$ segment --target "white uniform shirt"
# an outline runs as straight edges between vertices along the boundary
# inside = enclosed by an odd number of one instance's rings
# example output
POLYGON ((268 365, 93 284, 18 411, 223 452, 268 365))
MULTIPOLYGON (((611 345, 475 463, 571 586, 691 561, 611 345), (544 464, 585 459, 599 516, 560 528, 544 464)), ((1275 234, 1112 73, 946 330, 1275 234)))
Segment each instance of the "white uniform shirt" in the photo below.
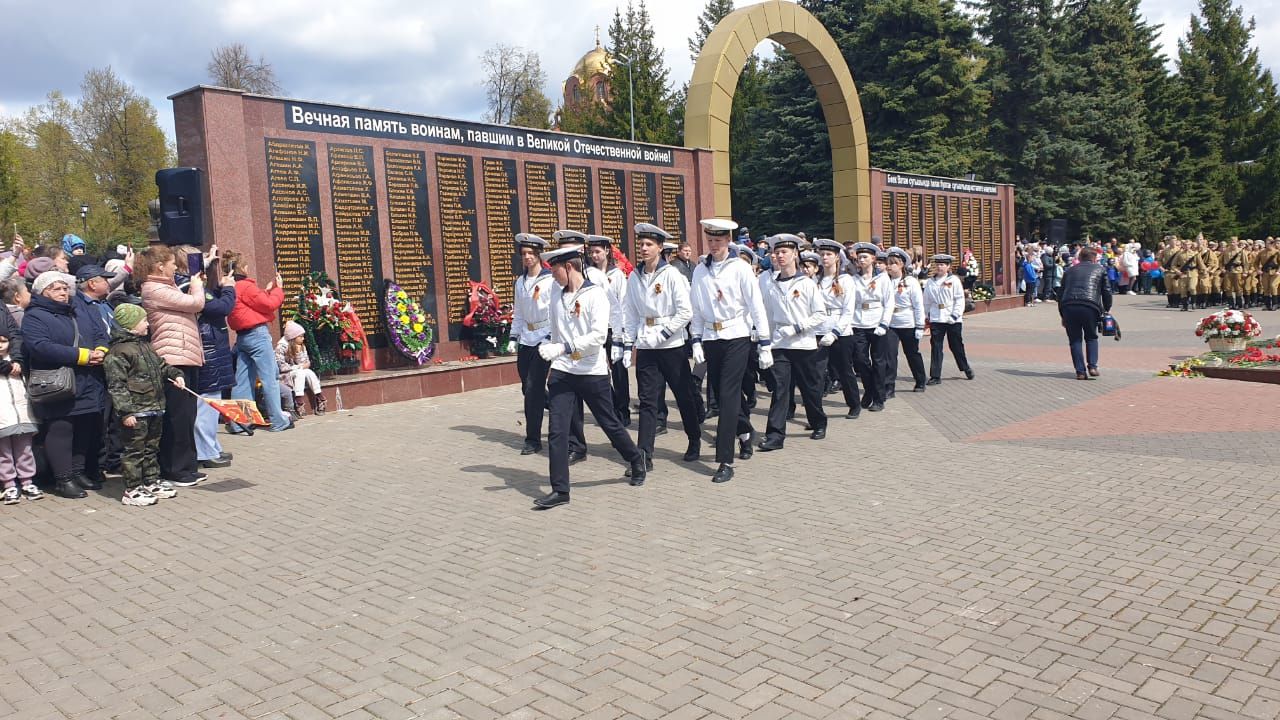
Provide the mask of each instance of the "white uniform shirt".
POLYGON ((850 276, 853 295, 850 301, 852 320, 852 327, 860 329, 873 329, 882 325, 888 328, 892 318, 894 281, 885 272, 868 278, 858 274, 850 276))
POLYGON ((557 282, 553 287, 550 304, 551 326, 551 342, 565 344, 566 353, 552 360, 551 369, 578 375, 608 375, 608 353, 603 349, 607 338, 610 307, 609 291, 587 280, 575 293, 567 293, 557 282))
POLYGON ((965 304, 963 287, 960 279, 950 273, 940 279, 932 275, 925 283, 923 290, 923 300, 930 323, 957 323, 962 322, 965 304))
MULTIPOLYGON (((617 284, 611 274, 616 271, 621 274, 621 270, 613 268, 606 272, 588 264, 584 264, 584 276, 586 280, 606 290, 610 304, 608 318, 609 326, 619 338, 620 342, 624 329, 623 310, 618 293, 626 290, 614 290, 613 286, 617 284)), ((625 286, 625 281, 620 284, 625 286)))
POLYGON ((762 297, 771 330, 772 348, 776 350, 815 350, 817 346, 816 329, 826 321, 827 312, 817 284, 801 272, 785 280, 779 279, 780 273, 771 272, 760 275, 760 285, 762 297), (777 332, 784 327, 791 327, 796 333, 784 338, 778 337, 777 332))
POLYGON ((703 340, 725 340, 749 337, 753 326, 760 329, 760 345, 769 345, 769 326, 752 266, 739 259, 735 253, 730 252, 724 261, 700 261, 694 270, 691 294, 693 313, 691 332, 693 338, 703 340))
POLYGON ((513 335, 521 345, 535 346, 547 341, 550 335, 550 318, 549 314, 551 293, 552 289, 556 284, 549 270, 543 269, 540 274, 530 278, 525 274, 519 275, 514 284, 514 293, 515 299, 511 330, 513 335))
POLYGON ((684 346, 684 331, 693 315, 688 282, 678 269, 664 261, 660 261, 653 273, 644 273, 642 264, 637 266, 628 279, 623 302, 624 312, 624 324, 627 329, 627 341, 635 344, 638 349, 666 349, 684 346))
POLYGON ((910 275, 906 275, 894 283, 894 310, 890 326, 894 328, 917 328, 922 329, 924 325, 924 309, 922 292, 918 280, 910 275))
POLYGON ((850 335, 852 318, 852 307, 851 300, 853 296, 852 277, 843 272, 834 276, 824 275, 818 276, 817 280, 825 306, 827 314, 826 320, 815 332, 819 337, 833 331, 838 336, 850 335))

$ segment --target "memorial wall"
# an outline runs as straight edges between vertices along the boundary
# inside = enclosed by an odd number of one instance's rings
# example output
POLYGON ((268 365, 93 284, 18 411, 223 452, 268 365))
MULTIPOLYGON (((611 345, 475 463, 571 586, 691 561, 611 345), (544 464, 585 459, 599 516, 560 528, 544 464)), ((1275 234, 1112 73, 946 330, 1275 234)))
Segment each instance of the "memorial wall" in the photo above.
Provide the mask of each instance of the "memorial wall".
POLYGON ((201 86, 172 96, 180 164, 206 170, 205 241, 249 254, 254 275, 263 283, 278 268, 291 302, 309 272, 325 271, 358 312, 381 367, 401 364, 388 353, 382 309, 384 282, 391 279, 419 299, 432 320, 442 360, 466 355, 462 319, 469 309, 470 282, 483 281, 509 303, 518 266, 512 241, 518 232, 532 232, 550 240, 555 229, 566 228, 613 237, 630 256, 634 223, 653 222, 680 238, 698 240, 697 219, 711 215, 711 152, 276 98, 201 86))

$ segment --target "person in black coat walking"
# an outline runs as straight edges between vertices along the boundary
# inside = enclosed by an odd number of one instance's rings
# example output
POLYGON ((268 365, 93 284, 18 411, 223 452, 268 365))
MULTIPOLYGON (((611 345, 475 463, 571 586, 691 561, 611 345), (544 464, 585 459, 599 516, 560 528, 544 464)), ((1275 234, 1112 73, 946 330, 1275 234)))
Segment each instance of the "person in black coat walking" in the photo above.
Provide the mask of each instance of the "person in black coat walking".
POLYGON ((1070 346, 1071 354, 1078 380, 1088 380, 1099 375, 1098 366, 1099 359, 1098 326, 1103 314, 1111 309, 1112 297, 1106 269, 1096 262, 1097 254, 1093 248, 1085 247, 1079 251, 1079 263, 1065 272, 1061 284, 1061 295, 1058 306, 1063 326, 1066 330, 1070 346))
MULTIPOLYGON (((221 399, 224 392, 235 386, 235 371, 226 318, 236 305, 235 279, 230 275, 222 276, 220 259, 215 258, 206 266, 206 274, 211 280, 205 291, 205 305, 197 320, 204 353, 204 364, 198 372, 196 392, 209 399, 221 399)), ((195 434, 198 464, 202 468, 220 468, 230 466, 231 454, 223 451, 217 436, 220 415, 213 407, 202 401, 197 404, 195 434)))
POLYGON ((102 367, 110 339, 100 318, 90 315, 83 304, 72 303, 75 281, 71 276, 50 270, 34 280, 32 298, 23 321, 24 351, 30 370, 52 370, 61 367, 73 367, 76 385, 74 398, 56 402, 33 404, 33 411, 45 426, 44 449, 56 484, 54 492, 66 498, 84 498, 88 489, 99 489, 98 449, 102 439, 102 417, 106 404, 105 380, 102 367))

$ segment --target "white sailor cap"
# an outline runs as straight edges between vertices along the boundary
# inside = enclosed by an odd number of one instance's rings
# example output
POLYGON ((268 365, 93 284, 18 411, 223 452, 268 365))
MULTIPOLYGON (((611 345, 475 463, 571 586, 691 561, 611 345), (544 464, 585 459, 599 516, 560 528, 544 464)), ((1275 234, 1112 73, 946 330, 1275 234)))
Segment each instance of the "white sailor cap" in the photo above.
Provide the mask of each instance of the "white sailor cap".
POLYGON ((590 246, 611 247, 613 244, 613 239, 606 236, 593 234, 586 236, 586 244, 590 246))
POLYGON ((821 257, 816 252, 808 251, 803 251, 800 255, 801 262, 811 262, 818 265, 821 265, 821 257))
POLYGON ((878 250, 876 254, 876 260, 882 262, 887 260, 887 253, 883 250, 878 250))
POLYGON ((879 252, 879 248, 875 244, 863 242, 859 242, 854 244, 852 248, 849 252, 853 255, 864 253, 875 255, 879 252))
POLYGON ((634 233, 637 238, 642 238, 646 237, 659 240, 670 240, 674 237, 670 233, 655 225, 648 223, 637 223, 634 227, 634 233))
POLYGON ((560 248, 542 253, 540 255, 541 260, 549 264, 554 264, 582 258, 582 247, 574 245, 560 248))
POLYGON ((755 256, 756 254, 754 250, 748 245, 740 243, 729 243, 729 250, 739 255, 744 255, 748 254, 755 256))
POLYGON ((569 244, 580 245, 586 244, 587 236, 581 232, 565 229, 555 230, 552 236, 554 242, 561 246, 569 244))
POLYGON ((674 242, 668 241, 664 241, 662 244, 662 248, 661 250, 663 253, 675 251, 679 249, 679 244, 674 242))
POLYGON ((815 251, 820 251, 825 250, 842 254, 844 253, 844 247, 839 243, 831 239, 823 238, 817 238, 813 243, 815 251))
POLYGON ((940 253, 933 256, 932 255, 931 262, 936 263, 941 263, 950 264, 954 263, 954 256, 944 253, 940 253))
POLYGON ((896 246, 889 249, 886 254, 890 257, 897 257, 903 262, 904 266, 911 266, 911 257, 906 251, 899 247, 896 246))
POLYGON ((716 236, 729 234, 733 231, 738 228, 738 224, 731 220, 718 218, 702 219, 700 222, 706 234, 716 236))
POLYGON ((528 247, 540 252, 544 250, 547 246, 547 242, 543 238, 531 233, 520 233, 515 236, 515 245, 519 248, 528 247))
POLYGON ((779 248, 790 247, 791 249, 798 250, 803 241, 800 237, 789 233, 781 233, 767 238, 768 246, 771 251, 779 248))

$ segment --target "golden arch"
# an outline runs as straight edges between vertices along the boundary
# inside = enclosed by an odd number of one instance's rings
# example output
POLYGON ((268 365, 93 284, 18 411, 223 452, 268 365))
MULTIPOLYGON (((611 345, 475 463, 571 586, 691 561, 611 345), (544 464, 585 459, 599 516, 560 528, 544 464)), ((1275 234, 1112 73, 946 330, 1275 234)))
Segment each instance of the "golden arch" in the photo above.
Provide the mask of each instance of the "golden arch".
POLYGON ((705 42, 696 63, 687 96, 685 122, 685 144, 691 148, 710 148, 713 152, 714 209, 718 217, 732 218, 730 184, 729 123, 733 97, 744 64, 759 42, 768 38, 780 43, 798 60, 816 89, 830 134, 833 168, 834 239, 841 242, 870 240, 871 231, 870 178, 867 137, 855 83, 838 46, 822 24, 808 11, 790 2, 770 0, 733 11, 720 21, 705 42))

